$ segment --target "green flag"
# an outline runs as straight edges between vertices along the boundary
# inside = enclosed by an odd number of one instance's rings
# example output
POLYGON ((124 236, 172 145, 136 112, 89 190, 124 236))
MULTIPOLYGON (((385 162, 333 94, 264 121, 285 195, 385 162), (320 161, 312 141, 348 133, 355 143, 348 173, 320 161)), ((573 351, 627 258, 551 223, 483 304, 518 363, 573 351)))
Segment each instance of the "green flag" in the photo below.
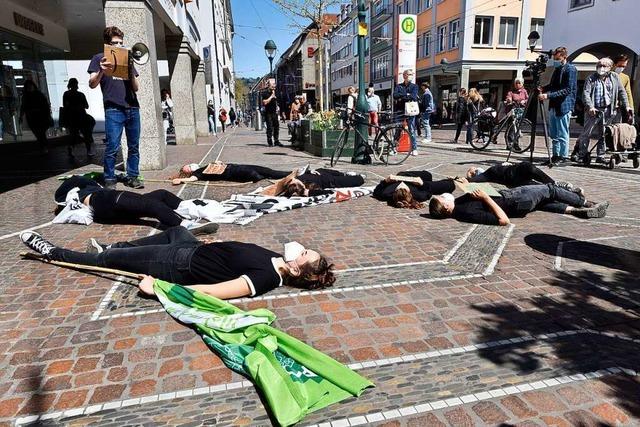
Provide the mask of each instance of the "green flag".
POLYGON ((270 326, 276 316, 268 309, 259 309, 246 312, 224 301, 194 290, 156 279, 154 286, 156 294, 168 313, 182 323, 193 325, 208 346, 219 355, 228 367, 252 380, 265 397, 275 418, 280 425, 286 426, 294 424, 304 418, 307 414, 352 396, 358 396, 368 387, 375 385, 371 382, 340 363, 291 336, 270 326))

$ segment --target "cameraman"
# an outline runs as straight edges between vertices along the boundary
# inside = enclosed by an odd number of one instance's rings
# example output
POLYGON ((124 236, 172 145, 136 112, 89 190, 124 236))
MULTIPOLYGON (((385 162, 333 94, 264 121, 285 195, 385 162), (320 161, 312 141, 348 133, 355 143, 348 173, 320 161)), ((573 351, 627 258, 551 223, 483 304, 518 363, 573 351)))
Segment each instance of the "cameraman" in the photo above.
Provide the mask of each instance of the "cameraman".
POLYGON ((278 102, 276 94, 276 85, 274 77, 269 79, 268 88, 262 93, 262 104, 264 108, 264 116, 265 120, 268 146, 283 146, 279 141, 279 127, 278 106, 278 102))
POLYGON ((569 128, 571 115, 576 101, 577 89, 577 71, 576 67, 567 61, 568 53, 566 47, 558 47, 553 52, 551 64, 554 68, 550 83, 540 89, 539 101, 549 100, 549 131, 553 146, 553 156, 551 161, 565 163, 569 161, 569 128))
MULTIPOLYGON (((106 144, 104 156, 104 168, 105 188, 113 190, 116 186, 115 166, 117 154, 120 147, 123 129, 126 133, 128 150, 126 164, 127 180, 124 185, 137 189, 145 188, 139 177, 139 157, 140 120, 139 105, 136 94, 139 89, 138 73, 130 62, 128 67, 129 75, 127 80, 109 75, 114 69, 114 65, 102 53, 94 55, 87 70, 90 75, 89 85, 92 89, 100 85, 102 93, 105 112, 105 122, 106 144)), ((123 47, 124 34, 118 27, 112 26, 104 29, 103 34, 104 43, 113 46, 123 47)))

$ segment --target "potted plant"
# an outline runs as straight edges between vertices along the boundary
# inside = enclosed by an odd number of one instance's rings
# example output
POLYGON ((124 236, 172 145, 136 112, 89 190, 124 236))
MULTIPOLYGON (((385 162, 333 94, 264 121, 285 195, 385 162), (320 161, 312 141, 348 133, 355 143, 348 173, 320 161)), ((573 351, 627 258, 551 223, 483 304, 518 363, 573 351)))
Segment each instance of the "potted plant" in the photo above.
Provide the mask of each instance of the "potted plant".
MULTIPOLYGON (((306 151, 316 156, 329 157, 332 155, 337 140, 342 131, 340 128, 341 122, 339 114, 333 110, 312 113, 309 118, 311 119, 311 131, 310 139, 305 142, 305 151, 306 151)), ((355 132, 350 132, 349 136, 349 140, 342 153, 342 156, 352 156, 355 137, 355 132)))

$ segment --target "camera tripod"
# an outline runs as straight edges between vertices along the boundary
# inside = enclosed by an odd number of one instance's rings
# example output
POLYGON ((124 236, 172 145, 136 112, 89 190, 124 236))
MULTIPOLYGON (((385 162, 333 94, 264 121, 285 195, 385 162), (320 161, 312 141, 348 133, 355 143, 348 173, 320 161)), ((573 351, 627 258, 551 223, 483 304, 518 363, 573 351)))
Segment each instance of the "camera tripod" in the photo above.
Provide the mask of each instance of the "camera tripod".
MULTIPOLYGON (((530 151, 530 162, 533 163, 533 157, 535 149, 535 140, 537 132, 538 118, 538 111, 540 111, 542 117, 544 137, 548 156, 548 166, 553 167, 552 156, 552 148, 549 143, 549 137, 547 123, 547 119, 543 101, 539 100, 540 91, 539 87, 540 79, 540 74, 534 71, 533 74, 533 80, 534 88, 528 99, 522 115, 517 122, 517 138, 520 139, 520 128, 524 120, 527 119, 531 122, 530 151)), ((507 158, 507 162, 508 162, 513 151, 514 144, 511 144, 507 158)))

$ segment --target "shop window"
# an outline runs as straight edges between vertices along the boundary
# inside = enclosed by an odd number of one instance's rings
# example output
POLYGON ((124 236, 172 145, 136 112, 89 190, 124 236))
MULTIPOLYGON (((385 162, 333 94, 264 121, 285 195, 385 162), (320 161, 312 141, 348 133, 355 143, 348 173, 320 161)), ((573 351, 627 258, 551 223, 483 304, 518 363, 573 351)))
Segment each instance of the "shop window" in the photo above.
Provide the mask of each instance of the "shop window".
POLYGON ((492 43, 493 21, 493 17, 484 16, 478 16, 475 18, 474 35, 474 44, 479 45, 483 45, 490 46, 492 43))
POLYGON ((499 38, 499 45, 504 46, 515 47, 517 42, 517 38, 518 18, 506 17, 501 17, 500 21, 499 38))

